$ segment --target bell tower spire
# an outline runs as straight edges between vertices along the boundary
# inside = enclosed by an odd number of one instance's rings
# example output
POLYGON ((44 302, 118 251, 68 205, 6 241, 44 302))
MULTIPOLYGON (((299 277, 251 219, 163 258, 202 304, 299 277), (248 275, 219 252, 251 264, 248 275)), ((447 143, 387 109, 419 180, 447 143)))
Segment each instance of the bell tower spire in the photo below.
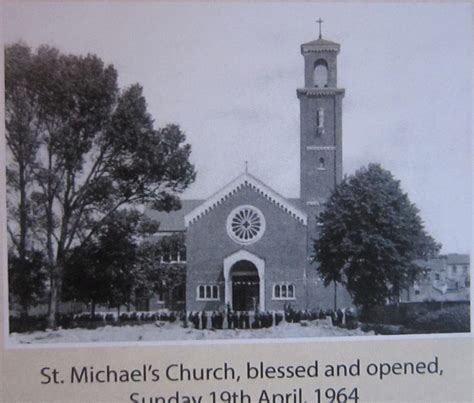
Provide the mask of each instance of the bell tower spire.
POLYGON ((296 90, 300 103, 300 196, 311 216, 315 216, 320 211, 319 207, 326 201, 336 186, 342 179, 342 101, 345 91, 337 86, 337 56, 340 50, 340 45, 334 42, 322 38, 321 29, 322 19, 320 18, 316 21, 319 25, 319 39, 301 45, 301 53, 304 59, 304 87, 296 90))

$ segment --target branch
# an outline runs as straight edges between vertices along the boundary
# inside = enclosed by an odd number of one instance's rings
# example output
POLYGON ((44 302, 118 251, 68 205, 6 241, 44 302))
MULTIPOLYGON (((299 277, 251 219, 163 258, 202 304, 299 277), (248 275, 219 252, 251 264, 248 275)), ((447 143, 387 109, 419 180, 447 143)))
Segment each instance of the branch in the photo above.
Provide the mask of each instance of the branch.
POLYGON ((19 248, 19 244, 15 237, 14 233, 10 226, 10 225, 7 224, 7 230, 13 243, 18 250, 19 248))

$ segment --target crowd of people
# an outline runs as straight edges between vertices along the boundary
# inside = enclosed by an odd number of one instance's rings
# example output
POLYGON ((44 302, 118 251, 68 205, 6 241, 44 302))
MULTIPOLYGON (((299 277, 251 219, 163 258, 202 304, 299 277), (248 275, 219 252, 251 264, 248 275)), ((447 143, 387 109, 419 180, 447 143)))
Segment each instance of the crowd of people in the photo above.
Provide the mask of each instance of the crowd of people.
POLYGON ((283 314, 276 312, 260 312, 252 313, 245 311, 238 312, 230 310, 225 314, 219 311, 215 311, 209 316, 206 311, 198 312, 190 312, 187 319, 193 325, 195 329, 205 329, 209 328, 216 329, 253 329, 268 328, 274 325, 278 325, 284 318, 283 314))
POLYGON ((210 314, 206 311, 198 312, 190 312, 188 316, 183 315, 182 319, 186 326, 190 324, 196 329, 253 329, 268 328, 273 326, 277 326, 284 320, 289 323, 299 323, 302 321, 325 320, 329 318, 334 326, 353 328, 357 326, 355 314, 350 308, 333 310, 295 310, 289 305, 285 305, 283 313, 266 311, 262 312, 234 311, 228 308, 227 312, 215 311, 210 314))

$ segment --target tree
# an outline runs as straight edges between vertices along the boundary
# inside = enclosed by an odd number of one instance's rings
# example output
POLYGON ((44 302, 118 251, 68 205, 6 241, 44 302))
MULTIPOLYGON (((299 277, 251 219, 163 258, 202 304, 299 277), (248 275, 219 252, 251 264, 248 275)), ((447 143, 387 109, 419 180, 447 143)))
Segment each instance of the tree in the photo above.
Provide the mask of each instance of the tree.
POLYGON ((426 232, 417 208, 401 190, 399 181, 395 180, 391 173, 377 164, 371 164, 366 168, 362 168, 353 175, 344 179, 331 196, 320 216, 321 232, 314 245, 316 259, 319 263, 318 270, 322 277, 326 286, 333 282, 343 284, 352 296, 356 305, 367 306, 386 303, 387 300, 398 300, 401 291, 411 285, 416 278, 420 269, 414 260, 419 259, 426 259, 436 254, 441 247, 426 232))
POLYGON ((24 44, 16 44, 6 47, 6 120, 9 157, 9 204, 15 206, 15 198, 20 201, 19 214, 9 214, 9 231, 11 242, 20 246, 24 238, 40 245, 45 252, 49 273, 50 305, 48 321, 51 327, 55 326, 65 261, 69 251, 82 244, 88 245, 108 217, 121 209, 148 202, 157 210, 171 210, 179 207, 178 194, 195 180, 194 166, 189 162, 190 146, 185 143, 185 135, 177 125, 169 125, 160 129, 155 129, 139 84, 120 90, 117 84, 117 72, 111 64, 107 66, 95 55, 79 56, 62 54, 55 48, 42 46, 34 53, 24 44), (34 210, 35 228, 29 219, 28 210, 34 210), (17 144, 22 144, 21 152, 17 152, 17 144))
POLYGON ((16 46, 6 49, 6 56, 5 65, 6 139, 10 153, 7 168, 7 206, 9 218, 8 231, 10 235, 9 252, 9 287, 10 301, 15 301, 19 303, 22 309, 22 314, 27 315, 29 306, 37 304, 45 291, 45 265, 43 254, 34 250, 34 239, 36 223, 31 196, 33 188, 33 172, 37 158, 36 154, 39 147, 39 137, 37 132, 31 129, 31 123, 35 110, 35 92, 33 87, 29 84, 33 75, 30 50, 23 46, 16 46))
POLYGON ((136 252, 137 246, 135 239, 138 229, 140 216, 136 212, 120 211, 109 217, 102 225, 96 238, 80 245, 71 250, 66 260, 63 285, 64 295, 67 299, 74 299, 91 304, 91 318, 95 315, 96 304, 107 304, 113 307, 118 307, 130 302, 135 283, 136 252))
POLYGON ((144 298, 150 298, 155 294, 163 293, 165 290, 165 298, 168 298, 168 303, 172 303, 173 296, 176 290, 181 287, 185 287, 186 275, 186 265, 182 262, 176 262, 178 254, 184 259, 185 251, 185 241, 182 233, 169 236, 165 236, 158 240, 148 240, 141 243, 138 248, 137 253, 137 273, 136 278, 137 282, 136 287, 137 294, 144 298))
POLYGON ((9 260, 8 275, 10 302, 15 301, 19 304, 22 309, 22 315, 28 316, 28 307, 36 305, 41 302, 46 292, 45 285, 45 281, 47 277, 44 255, 41 252, 35 251, 26 254, 21 257, 13 254, 9 255, 9 260))

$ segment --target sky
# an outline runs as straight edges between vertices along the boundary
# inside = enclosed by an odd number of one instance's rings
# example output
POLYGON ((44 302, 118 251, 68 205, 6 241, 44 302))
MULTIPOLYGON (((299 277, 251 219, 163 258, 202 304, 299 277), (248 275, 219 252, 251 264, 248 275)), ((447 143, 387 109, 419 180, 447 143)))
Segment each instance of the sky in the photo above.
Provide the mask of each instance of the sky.
POLYGON ((303 59, 299 45, 317 38, 317 18, 323 18, 323 37, 342 44, 338 60, 338 86, 346 90, 343 106, 343 172, 349 175, 371 162, 378 162, 392 173, 419 209, 428 231, 443 247, 442 252, 469 253, 471 244, 472 214, 472 141, 472 12, 470 3, 340 3, 300 2, 285 3, 215 2, 175 3, 145 1, 127 2, 15 2, 3 5, 3 36, 6 43, 22 41, 35 48, 42 44, 52 45, 67 53, 79 54, 94 53, 118 70, 120 87, 125 87, 137 82, 141 84, 156 126, 177 122, 186 133, 197 172, 196 182, 183 194, 183 198, 206 198, 244 171, 247 160, 250 172, 284 196, 299 197, 299 104, 295 89, 303 86, 303 59))

